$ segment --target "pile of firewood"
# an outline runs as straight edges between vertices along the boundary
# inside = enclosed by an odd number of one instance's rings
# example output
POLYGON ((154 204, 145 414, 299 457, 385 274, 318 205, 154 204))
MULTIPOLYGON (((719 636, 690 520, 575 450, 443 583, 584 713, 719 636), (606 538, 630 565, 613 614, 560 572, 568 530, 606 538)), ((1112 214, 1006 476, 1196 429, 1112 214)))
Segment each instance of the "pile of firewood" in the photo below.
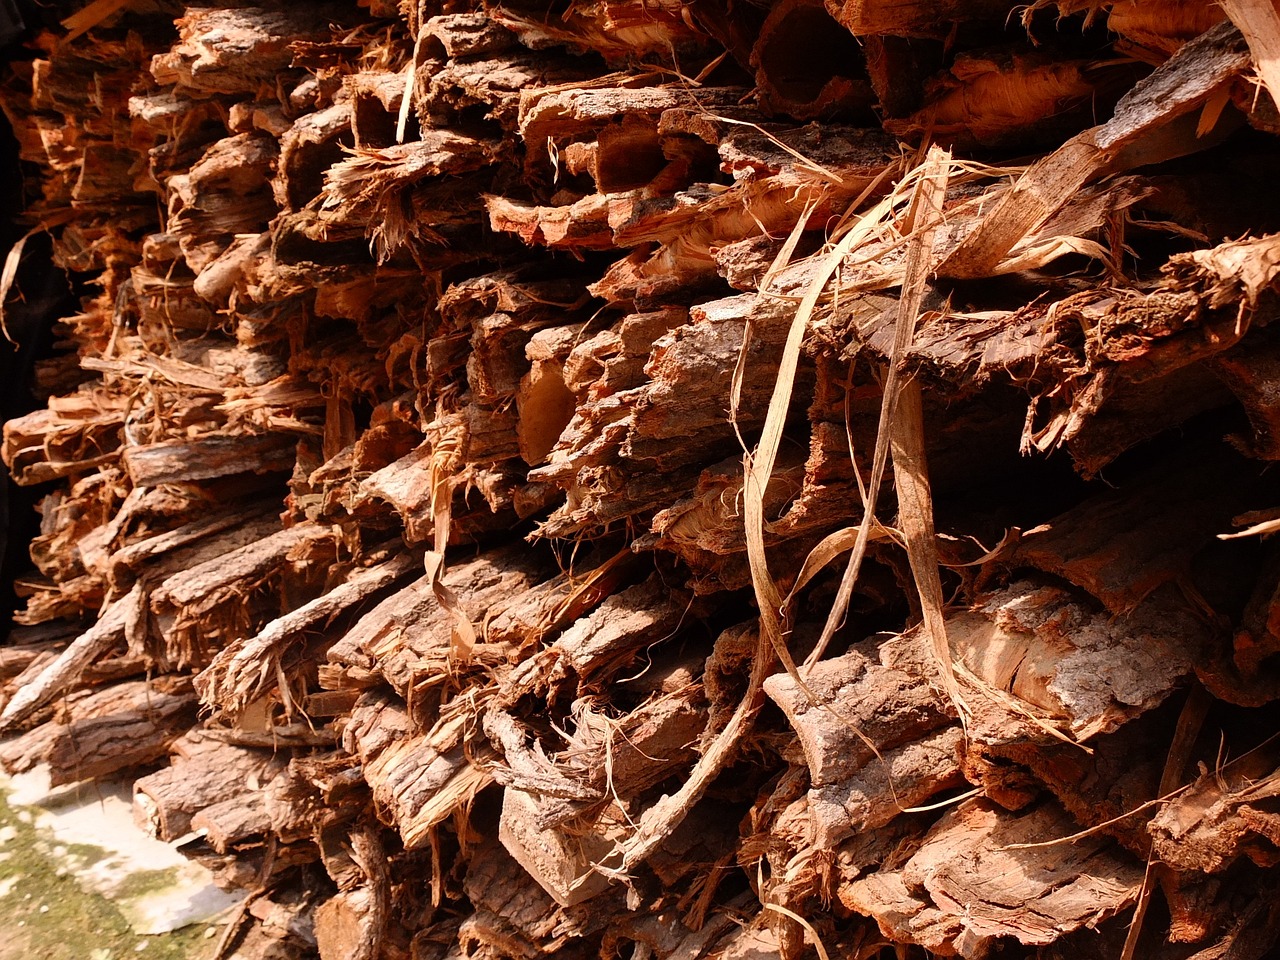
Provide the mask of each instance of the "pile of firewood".
MULTIPOLYGON (((1262 958, 1280 936, 1280 540, 1280 331, 1279 13, 1268 0, 776 1, 771 7, 717 0, 222 2, 99 0, 64 7, 4 76, 0 100, 29 166, 27 226, 52 233, 56 260, 83 292, 80 313, 57 321, 63 350, 38 369, 47 407, 4 425, 3 462, 44 497, 24 610, 0 656, 0 763, 11 772, 48 764, 55 784, 129 775, 139 822, 248 895, 220 948, 221 957, 726 959, 819 957, 1262 958)), ((19 246, 0 277, 5 298, 20 296, 19 246)))

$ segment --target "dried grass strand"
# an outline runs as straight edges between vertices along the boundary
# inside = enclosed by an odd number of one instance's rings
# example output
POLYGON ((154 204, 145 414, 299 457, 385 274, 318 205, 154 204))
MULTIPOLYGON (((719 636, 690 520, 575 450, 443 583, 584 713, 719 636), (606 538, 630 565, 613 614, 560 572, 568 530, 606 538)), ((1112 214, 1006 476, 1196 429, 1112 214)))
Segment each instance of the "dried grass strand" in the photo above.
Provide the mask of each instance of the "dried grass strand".
POLYGON ((762 908, 776 912, 798 923, 811 936, 815 948, 821 960, 830 960, 830 956, 821 938, 816 929, 806 918, 784 906, 774 903, 765 903, 762 908))

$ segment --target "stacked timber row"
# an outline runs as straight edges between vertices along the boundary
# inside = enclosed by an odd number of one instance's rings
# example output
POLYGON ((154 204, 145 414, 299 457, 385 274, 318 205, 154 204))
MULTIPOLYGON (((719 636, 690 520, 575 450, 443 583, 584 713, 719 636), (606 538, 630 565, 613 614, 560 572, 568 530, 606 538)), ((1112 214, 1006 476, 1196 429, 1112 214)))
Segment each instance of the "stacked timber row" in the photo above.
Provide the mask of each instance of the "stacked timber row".
POLYGON ((133 776, 137 820, 247 892, 222 957, 716 959, 834 957, 1262 958, 1280 936, 1280 616, 1280 453, 1280 112, 1280 17, 1271 2, 781 0, 770 7, 710 0, 427 0, 189 5, 163 0, 99 0, 63 9, 4 78, 0 99, 30 167, 28 224, 53 234, 56 259, 83 291, 80 312, 58 321, 65 351, 39 369, 46 408, 4 426, 3 461, 44 498, 24 610, 1 657, 0 763, 13 772, 48 763, 55 783, 133 776))

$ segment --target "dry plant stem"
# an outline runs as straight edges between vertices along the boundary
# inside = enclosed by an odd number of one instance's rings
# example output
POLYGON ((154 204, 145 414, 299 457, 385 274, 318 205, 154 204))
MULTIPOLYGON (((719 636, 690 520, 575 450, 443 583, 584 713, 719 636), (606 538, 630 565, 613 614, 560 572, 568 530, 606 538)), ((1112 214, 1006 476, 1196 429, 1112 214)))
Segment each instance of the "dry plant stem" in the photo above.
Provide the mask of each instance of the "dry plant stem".
MULTIPOLYGON (((1151 800, 1141 804, 1116 817, 1069 835, 1044 842, 1008 844, 1001 849, 1008 850, 1035 849, 1071 843, 1100 832, 1144 811, 1164 804, 1186 791, 1195 784, 1189 783, 1175 788, 1151 800)), ((1220 764, 1218 773, 1234 768, 1255 754, 1270 746, 1280 738, 1280 734, 1274 734, 1239 756, 1220 764)))
MULTIPOLYGON (((779 450, 805 333, 822 292, 845 258, 893 212, 892 196, 874 208, 847 232, 820 264, 817 273, 801 301, 789 330, 761 436, 755 455, 747 454, 744 463, 744 517, 746 544, 753 587, 760 612, 760 636, 747 695, 714 747, 718 748, 748 709, 752 719, 762 700, 762 685, 767 673, 760 664, 771 666, 775 654, 798 687, 815 703, 819 700, 803 679, 787 646, 791 595, 784 600, 768 568, 763 533, 765 528, 764 497, 779 450)), ((939 179, 942 185, 935 204, 939 212, 949 169, 950 155, 935 148, 921 169, 914 189, 919 193, 921 181, 939 179)), ((686 786, 700 796, 713 772, 708 762, 712 748, 695 769, 686 786)), ((880 525, 866 521, 858 527, 851 566, 860 561, 857 544, 862 543, 862 553, 873 529, 880 525)), ((847 725, 879 759, 879 749, 856 726, 837 713, 837 718, 847 725)), ((874 473, 865 513, 871 519, 877 484, 874 473)), ((887 450, 883 418, 877 447, 887 450)), ((932 252, 933 219, 927 228, 928 251, 932 252)), ((781 254, 789 255, 794 243, 787 244, 781 254)), ((936 217, 933 200, 926 207, 936 217)), ((912 213, 918 209, 913 195, 912 213)), ((918 294, 912 317, 918 310, 918 294)), ((728 758, 727 750, 719 763, 728 758)))
MULTIPOLYGON (((747 360, 752 340, 752 324, 748 322, 744 334, 744 339, 733 371, 730 398, 730 418, 739 442, 745 454, 750 455, 739 427, 739 413, 747 360)), ((811 218, 814 208, 811 204, 800 217, 760 283, 761 291, 767 291, 777 271, 790 262, 796 248, 811 218)))
MULTIPOLYGON (((768 569, 763 539, 765 521, 763 505, 764 496, 780 446, 798 362, 800 348, 808 323, 827 284, 845 257, 863 241, 878 221, 878 214, 886 213, 889 205, 886 201, 866 215, 858 226, 848 232, 824 259, 813 281, 802 299, 790 328, 760 442, 754 455, 748 455, 745 461, 744 516, 748 557, 756 598, 761 610, 763 639, 765 619, 777 624, 778 643, 782 644, 781 617, 781 598, 768 569)), ((799 681, 793 666, 789 671, 799 681)), ((782 662, 791 660, 787 651, 782 662)))
POLYGON ((1109 122, 1082 132, 1030 167, 999 199, 964 241, 937 266, 939 275, 958 278, 978 278, 996 275, 1002 262, 1020 242, 1056 213, 1080 188, 1101 175, 1158 159, 1140 150, 1128 159, 1122 156, 1126 148, 1140 146, 1175 119, 1203 105, 1238 75, 1246 63, 1231 46, 1230 25, 1225 23, 1191 42, 1122 98, 1109 122))
POLYGON ((10 344, 17 344, 9 333, 5 320, 4 305, 12 288, 27 240, 42 228, 37 228, 28 232, 21 237, 12 245, 0 270, 0 332, 10 344))
MULTIPOLYGON (((819 275, 804 296, 789 329, 757 452, 744 458, 744 518, 749 565, 760 616, 759 638, 746 692, 725 727, 693 769, 679 791, 658 801, 641 816, 635 832, 595 869, 607 874, 624 877, 634 866, 644 861, 684 818, 732 756, 740 739, 749 731, 764 700, 763 682, 772 670, 776 655, 793 678, 807 691, 785 642, 789 629, 788 607, 768 570, 763 535, 765 525, 764 495, 782 440, 785 423, 807 325, 823 289, 845 255, 865 236, 864 230, 850 230, 819 270, 819 275)), ((792 233, 780 256, 790 256, 799 240, 807 215, 792 233)), ((586 876, 575 883, 575 887, 586 881, 586 876)))
POLYGON ((408 118, 413 102, 413 93, 415 85, 417 61, 421 50, 424 34, 420 31, 415 43, 406 71, 405 86, 397 114, 395 140, 397 144, 405 143, 405 138, 408 118))
POLYGON ((940 669, 946 691, 963 722, 968 714, 955 675, 943 612, 944 599, 941 585, 923 430, 922 390, 918 379, 910 378, 901 385, 890 427, 895 486, 899 505, 899 522, 906 539, 908 558, 922 606, 923 623, 940 669))
MULTIPOLYGON (((841 529, 823 538, 807 555, 801 569, 786 599, 787 606, 791 604, 799 592, 823 569, 840 554, 855 547, 858 539, 862 534, 861 525, 841 529)), ((868 539, 877 541, 890 538, 901 540, 902 536, 900 532, 892 528, 886 527, 871 517, 873 530, 868 539)))
MULTIPOLYGON (((780 657, 791 675, 802 683, 785 643, 789 620, 782 597, 768 572, 764 546, 764 491, 777 456, 808 319, 822 288, 840 260, 833 258, 825 277, 812 287, 797 312, 790 329, 757 454, 745 457, 745 515, 748 555, 761 619, 757 647, 746 693, 723 730, 696 765, 679 791, 658 801, 642 815, 632 836, 596 868, 602 872, 622 876, 647 858, 682 820, 730 758, 738 742, 749 730, 764 700, 763 683, 772 670, 775 655, 780 657)), ((780 256, 789 256, 799 239, 806 216, 791 235, 780 256)), ((584 876, 574 886, 587 881, 584 876)))
MULTIPOLYGON (((883 389, 880 417, 864 516, 873 517, 888 456, 890 426, 895 418, 894 407, 897 401, 900 362, 910 345, 925 288, 925 282, 931 259, 935 234, 949 175, 950 154, 934 146, 928 154, 914 189, 905 232, 916 231, 909 241, 905 279, 899 306, 893 345, 883 389)), ((806 661, 806 668, 821 659, 833 635, 842 623, 860 571, 872 525, 864 521, 861 527, 832 608, 829 613, 818 643, 806 661)), ((958 705, 959 701, 949 656, 943 669, 951 693, 958 705)))
POLYGON ((71 31, 60 39, 62 43, 67 43, 86 32, 126 6, 130 0, 95 0, 93 2, 69 17, 61 21, 61 25, 71 31))
POLYGON ((1257 73, 1275 103, 1280 107, 1280 14, 1269 0, 1221 0, 1221 6, 1229 18, 1239 29, 1247 42, 1257 73))
POLYGON ((433 548, 425 555, 425 568, 437 600, 454 618, 450 655, 465 662, 469 659, 477 641, 476 632, 458 597, 444 582, 446 564, 445 557, 451 524, 451 504, 453 492, 457 482, 456 474, 459 463, 458 438, 451 434, 444 437, 432 452, 429 473, 433 522, 433 548))
POLYGON ((1149 855, 1146 865, 1142 883, 1133 917, 1127 933, 1120 960, 1134 960, 1134 959, 1155 884, 1154 862, 1149 855))
POLYGON ((5 321, 5 313, 4 306, 13 287, 26 243, 30 238, 41 232, 71 220, 73 216, 74 210, 65 210, 45 215, 39 223, 11 245, 0 271, 0 332, 9 343, 17 345, 9 334, 5 321))
POLYGON ((803 927, 812 939, 816 950, 821 960, 830 960, 830 956, 818 932, 811 922, 791 909, 775 903, 765 903, 764 909, 771 910, 791 919, 803 927))

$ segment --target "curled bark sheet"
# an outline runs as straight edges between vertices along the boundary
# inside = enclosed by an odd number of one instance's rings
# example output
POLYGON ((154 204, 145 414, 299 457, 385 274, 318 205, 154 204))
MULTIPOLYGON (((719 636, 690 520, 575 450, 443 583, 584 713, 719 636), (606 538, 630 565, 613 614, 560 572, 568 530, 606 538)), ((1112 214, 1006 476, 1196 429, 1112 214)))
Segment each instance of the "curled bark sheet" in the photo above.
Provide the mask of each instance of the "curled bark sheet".
POLYGON ((879 872, 842 890, 846 904, 875 915, 885 934, 901 940, 904 935, 935 951, 966 957, 982 957, 999 938, 1011 938, 1028 945, 1045 944, 1134 904, 1142 879, 1142 866, 1106 839, 1093 839, 1030 850, 1007 850, 1008 846, 1032 837, 1053 836, 1070 829, 1072 820, 1051 802, 1012 815, 982 800, 972 800, 944 816, 899 870, 879 872))

